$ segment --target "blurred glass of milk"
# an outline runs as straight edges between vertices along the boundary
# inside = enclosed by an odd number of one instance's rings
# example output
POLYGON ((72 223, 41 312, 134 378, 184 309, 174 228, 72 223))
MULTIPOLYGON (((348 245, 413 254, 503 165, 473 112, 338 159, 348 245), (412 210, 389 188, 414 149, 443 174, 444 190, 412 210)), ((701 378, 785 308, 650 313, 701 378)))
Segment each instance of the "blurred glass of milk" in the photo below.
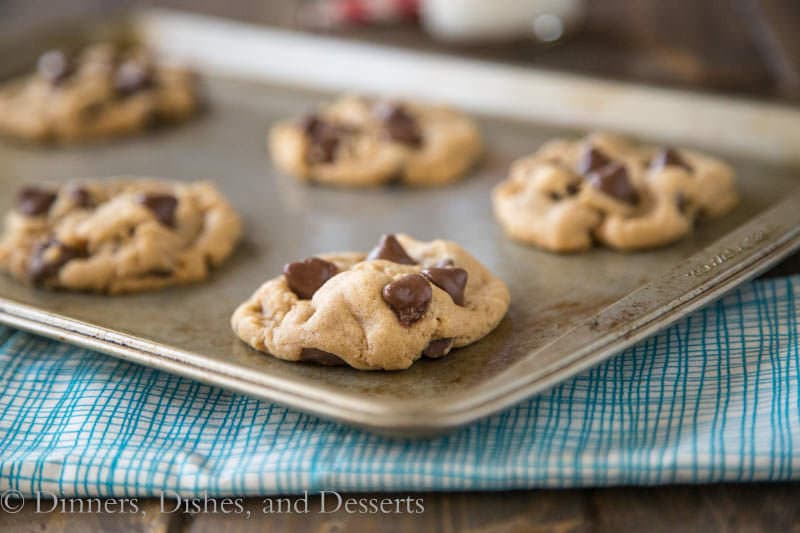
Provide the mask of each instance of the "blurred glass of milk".
POLYGON ((583 13, 583 0, 423 0, 421 4, 423 23, 431 34, 444 40, 463 42, 473 42, 506 41, 528 37, 544 42, 555 42, 579 24, 583 13))

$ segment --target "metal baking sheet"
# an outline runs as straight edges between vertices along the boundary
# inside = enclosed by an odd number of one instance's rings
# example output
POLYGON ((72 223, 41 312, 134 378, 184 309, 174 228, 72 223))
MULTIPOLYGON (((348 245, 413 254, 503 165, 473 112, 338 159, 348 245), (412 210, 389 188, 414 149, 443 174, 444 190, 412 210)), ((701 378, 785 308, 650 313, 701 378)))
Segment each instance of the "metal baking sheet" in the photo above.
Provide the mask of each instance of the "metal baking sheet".
POLYGON ((247 236, 235 255, 205 283, 146 294, 113 297, 32 290, 0 276, 0 322, 386 434, 415 437, 445 431, 506 408, 610 356, 768 267, 800 246, 800 195, 797 191, 800 115, 796 110, 553 75, 308 37, 171 12, 149 11, 134 19, 133 27, 162 52, 191 61, 204 73, 210 111, 188 124, 136 138, 77 147, 43 148, 0 142, 0 211, 10 209, 16 187, 30 181, 125 175, 156 176, 182 180, 213 179, 245 217, 247 236), (510 285, 512 296, 511 310, 496 330, 480 342, 438 360, 421 360, 407 371, 368 372, 282 362, 252 350, 234 336, 229 327, 230 313, 263 281, 278 274, 285 262, 327 251, 370 249, 382 232, 406 232, 420 239, 449 238, 463 245, 510 285), (598 125, 636 132, 656 142, 663 140, 702 147, 726 157, 736 168, 744 201, 729 217, 701 224, 693 236, 673 246, 643 253, 625 254, 599 249, 581 255, 555 255, 509 242, 491 216, 489 190, 504 177, 509 163, 555 135, 578 135, 598 125), (265 133, 274 121, 309 111, 340 89, 382 91, 388 74, 403 80, 394 92, 451 101, 475 111, 490 147, 483 163, 462 182, 446 188, 417 190, 396 187, 351 191, 302 185, 276 171, 265 155, 265 133), (478 89, 491 69, 494 94, 479 94, 467 87, 442 89, 442 84, 475 78, 478 89), (541 104, 541 99, 558 92, 557 111, 541 104), (626 120, 624 110, 650 110, 649 122, 637 113, 626 120), (696 112, 714 121, 698 125, 690 114, 696 112), (425 78, 435 71, 441 75, 439 84, 425 78), (365 70, 343 76, 354 64, 365 70), (669 111, 676 109, 689 113, 677 119, 669 111))

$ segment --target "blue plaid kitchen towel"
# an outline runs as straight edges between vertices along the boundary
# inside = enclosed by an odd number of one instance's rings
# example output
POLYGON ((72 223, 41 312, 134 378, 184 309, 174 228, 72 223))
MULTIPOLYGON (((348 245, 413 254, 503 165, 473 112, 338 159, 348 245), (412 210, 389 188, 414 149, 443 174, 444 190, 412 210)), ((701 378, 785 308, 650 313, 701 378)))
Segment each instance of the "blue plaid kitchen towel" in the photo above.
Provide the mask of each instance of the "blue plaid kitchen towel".
POLYGON ((188 496, 251 495, 325 490, 358 491, 461 490, 796 479, 800 477, 800 405, 798 397, 800 276, 753 282, 616 357, 542 395, 457 432, 434 440, 404 441, 386 439, 192 381, 0 326, 0 490, 49 491, 68 496, 147 496, 170 490, 188 496))

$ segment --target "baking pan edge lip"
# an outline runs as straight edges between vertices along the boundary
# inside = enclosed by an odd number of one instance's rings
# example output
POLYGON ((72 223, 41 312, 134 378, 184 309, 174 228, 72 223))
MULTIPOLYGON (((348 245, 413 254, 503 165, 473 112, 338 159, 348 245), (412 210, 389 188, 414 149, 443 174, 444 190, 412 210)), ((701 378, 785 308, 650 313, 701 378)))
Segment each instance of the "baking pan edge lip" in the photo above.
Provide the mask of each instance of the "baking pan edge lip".
POLYGON ((315 34, 284 28, 261 26, 245 21, 163 7, 137 7, 129 9, 126 21, 138 37, 191 62, 197 61, 212 72, 266 78, 281 83, 306 86, 327 91, 364 91, 368 93, 402 93, 460 106, 469 110, 517 119, 532 120, 558 126, 584 128, 587 123, 597 127, 645 137, 658 136, 722 150, 730 154, 744 154, 753 159, 776 162, 800 168, 798 123, 800 111, 787 102, 670 88, 629 81, 611 80, 585 74, 568 73, 466 57, 428 50, 411 50, 396 45, 365 42, 336 36, 315 34), (218 40, 217 45, 240 46, 244 37, 247 46, 258 50, 279 45, 297 48, 301 57, 313 62, 321 51, 330 51, 349 66, 367 72, 378 62, 383 68, 389 63, 395 71, 417 73, 389 86, 384 83, 385 76, 367 79, 361 75, 344 80, 338 71, 332 78, 325 69, 304 69, 298 74, 295 61, 271 60, 265 67, 259 54, 241 55, 236 62, 227 57, 221 64, 202 42, 206 36, 218 40), (761 134, 741 142, 726 134, 710 143, 702 129, 691 123, 680 127, 673 121, 662 121, 657 130, 652 127, 654 111, 671 117, 679 108, 689 115, 709 113, 708 118, 749 129, 758 121, 761 134), (521 106, 509 104, 508 88, 516 96, 522 89, 569 96, 570 111, 565 113, 562 105, 521 106), (472 76, 484 83, 476 93, 473 83, 467 91, 455 91, 450 83, 441 87, 429 85, 430 75, 440 74, 446 64, 450 78, 462 81, 472 76), (184 46, 188 35, 200 40, 200 46, 184 46), (411 59, 420 63, 410 66, 411 59))

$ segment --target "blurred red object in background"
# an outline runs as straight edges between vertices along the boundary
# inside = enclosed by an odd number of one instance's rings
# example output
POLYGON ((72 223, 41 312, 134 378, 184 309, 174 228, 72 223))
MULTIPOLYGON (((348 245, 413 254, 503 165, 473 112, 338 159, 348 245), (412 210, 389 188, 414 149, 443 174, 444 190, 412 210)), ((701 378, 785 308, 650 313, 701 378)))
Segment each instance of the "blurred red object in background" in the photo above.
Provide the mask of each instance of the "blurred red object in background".
POLYGON ((298 14, 301 23, 307 26, 325 28, 370 24, 390 24, 404 22, 410 22, 418 20, 421 0, 315 0, 302 6, 298 14))
POLYGON ((352 0, 310 0, 302 5, 297 15, 301 26, 323 29, 330 29, 356 26, 397 24, 421 20, 425 29, 436 38, 447 41, 466 42, 512 42, 517 39, 528 38, 547 43, 557 41, 568 31, 575 29, 584 14, 584 0, 352 0))

